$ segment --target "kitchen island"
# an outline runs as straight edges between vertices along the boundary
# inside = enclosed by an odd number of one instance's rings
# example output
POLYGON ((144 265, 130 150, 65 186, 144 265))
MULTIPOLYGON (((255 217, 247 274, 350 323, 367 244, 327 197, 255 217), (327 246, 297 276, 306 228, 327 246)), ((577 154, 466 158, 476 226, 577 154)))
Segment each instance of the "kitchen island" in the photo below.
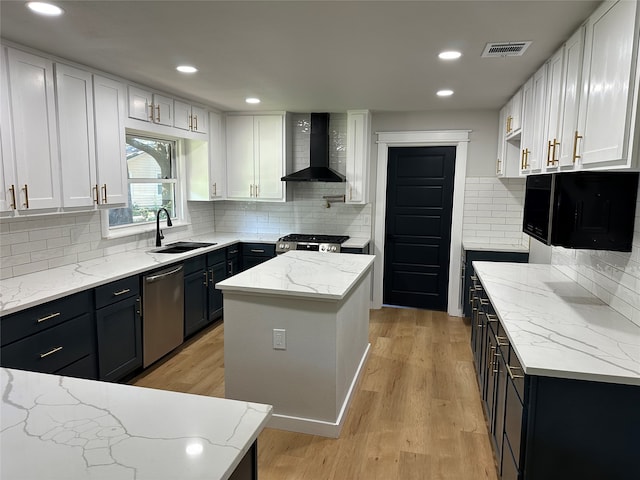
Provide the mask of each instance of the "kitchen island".
POLYGON ((2 368, 0 374, 2 388, 0 478, 16 480, 47 479, 171 480, 178 479, 217 480, 255 478, 250 475, 256 467, 256 440, 271 415, 271 406, 87 380, 2 368))
POLYGON ((338 438, 356 385, 369 351, 368 335, 371 273, 374 256, 366 255, 291 251, 216 284, 224 293, 225 327, 225 394, 227 398, 270 404, 275 408, 268 427, 338 438))

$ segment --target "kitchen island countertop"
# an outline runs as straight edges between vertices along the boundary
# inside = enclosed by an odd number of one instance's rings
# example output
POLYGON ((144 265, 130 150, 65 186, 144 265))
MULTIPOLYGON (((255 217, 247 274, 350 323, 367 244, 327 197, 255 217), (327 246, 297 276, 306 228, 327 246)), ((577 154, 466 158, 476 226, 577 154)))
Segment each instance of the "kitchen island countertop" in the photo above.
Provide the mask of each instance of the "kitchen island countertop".
POLYGON ((271 416, 272 407, 267 405, 44 374, 1 368, 0 373, 3 395, 1 407, 1 458, 0 477, 10 479, 82 479, 227 480, 253 444, 271 416))

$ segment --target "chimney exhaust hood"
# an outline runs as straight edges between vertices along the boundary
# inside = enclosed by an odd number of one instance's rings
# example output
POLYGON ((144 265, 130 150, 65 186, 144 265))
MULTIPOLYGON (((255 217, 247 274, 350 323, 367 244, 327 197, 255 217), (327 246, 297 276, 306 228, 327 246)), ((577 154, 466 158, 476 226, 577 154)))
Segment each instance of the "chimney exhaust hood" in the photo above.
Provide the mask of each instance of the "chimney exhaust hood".
POLYGON ((345 182, 345 177, 339 173, 329 168, 329 113, 311 113, 310 150, 310 166, 302 170, 292 173, 281 178, 282 181, 313 182, 345 182))

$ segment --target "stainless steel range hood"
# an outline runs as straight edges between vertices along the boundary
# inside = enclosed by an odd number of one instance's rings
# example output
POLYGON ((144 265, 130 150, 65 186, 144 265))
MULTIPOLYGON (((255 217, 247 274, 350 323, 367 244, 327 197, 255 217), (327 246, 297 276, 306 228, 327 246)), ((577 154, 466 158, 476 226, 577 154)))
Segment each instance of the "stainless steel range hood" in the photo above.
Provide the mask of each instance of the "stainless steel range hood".
POLYGON ((285 176, 280 179, 283 181, 312 182, 345 182, 345 177, 339 173, 329 168, 329 113, 311 113, 310 150, 310 166, 304 169, 285 176))

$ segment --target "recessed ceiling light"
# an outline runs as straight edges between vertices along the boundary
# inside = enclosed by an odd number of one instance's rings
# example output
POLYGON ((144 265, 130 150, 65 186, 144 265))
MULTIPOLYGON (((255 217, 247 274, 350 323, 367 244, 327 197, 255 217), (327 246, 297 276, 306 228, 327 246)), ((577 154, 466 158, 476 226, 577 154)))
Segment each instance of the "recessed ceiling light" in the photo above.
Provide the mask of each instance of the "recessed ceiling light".
POLYGON ((188 65, 181 65, 177 67, 176 66, 176 70, 182 73, 194 73, 198 71, 198 69, 192 66, 188 65))
POLYGON ((29 2, 25 5, 34 12, 39 14, 51 16, 57 16, 63 14, 63 9, 55 5, 49 3, 41 2, 29 2))
POLYGON ((457 59, 461 57, 461 52, 455 51, 443 51, 438 55, 440 59, 447 60, 452 60, 457 59))
POLYGON ((437 95, 443 97, 450 96, 454 94, 453 90, 447 89, 442 89, 437 92, 437 95))
POLYGON ((261 99, 253 97, 249 97, 245 99, 246 103, 253 104, 259 104, 261 99))

